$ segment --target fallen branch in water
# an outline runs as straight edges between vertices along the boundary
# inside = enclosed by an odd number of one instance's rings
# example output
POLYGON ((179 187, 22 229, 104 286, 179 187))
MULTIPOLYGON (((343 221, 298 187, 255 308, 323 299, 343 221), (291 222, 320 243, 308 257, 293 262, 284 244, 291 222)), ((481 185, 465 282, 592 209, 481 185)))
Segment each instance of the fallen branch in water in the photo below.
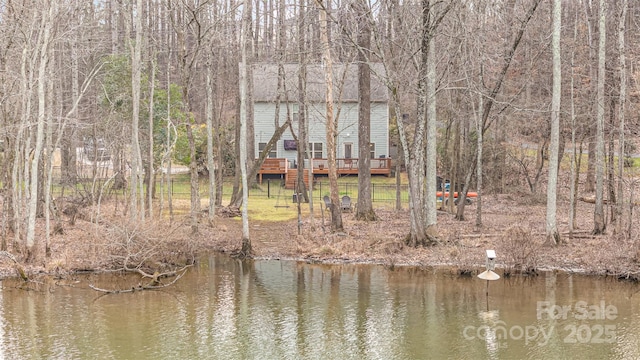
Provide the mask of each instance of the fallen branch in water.
POLYGON ((88 284, 90 288, 97 291, 110 294, 125 293, 131 293, 136 291, 155 290, 165 288, 174 284, 183 276, 191 265, 187 265, 180 269, 163 273, 156 272, 153 274, 149 274, 140 269, 126 269, 127 271, 139 273, 145 278, 149 278, 152 280, 145 285, 139 283, 131 288, 123 289, 105 289, 97 287, 92 284, 88 284), (170 282, 165 284, 161 283, 160 279, 166 278, 173 277, 175 278, 170 282))

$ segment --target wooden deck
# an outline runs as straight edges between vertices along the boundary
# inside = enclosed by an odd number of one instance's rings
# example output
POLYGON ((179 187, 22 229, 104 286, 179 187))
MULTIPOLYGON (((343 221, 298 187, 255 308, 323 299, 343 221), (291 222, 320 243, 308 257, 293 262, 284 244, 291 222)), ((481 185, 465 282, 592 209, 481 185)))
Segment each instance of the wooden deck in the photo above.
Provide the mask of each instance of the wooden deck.
MULTIPOLYGON (((287 159, 283 158, 269 158, 265 160, 258 173, 258 181, 262 184, 263 175, 268 174, 282 175, 285 180, 285 184, 290 184, 295 183, 295 178, 297 175, 297 170, 294 174, 289 168, 287 159)), ((370 160, 371 175, 380 175, 391 176, 391 158, 377 158, 370 160)), ((358 158, 352 158, 346 159, 337 159, 336 163, 338 175, 358 175, 358 158)), ((313 169, 313 175, 328 175, 328 164, 327 159, 312 159, 313 169)), ((305 172, 305 181, 308 185, 308 172, 305 172)))
POLYGON ((261 185, 263 178, 263 174, 275 174, 286 175, 288 170, 288 163, 287 159, 281 158, 268 158, 264 160, 264 161, 258 173, 258 180, 261 185))
MULTIPOLYGON (((380 175, 391 176, 391 158, 377 158, 375 159, 370 159, 370 170, 372 175, 380 175)), ((336 163, 338 175, 358 175, 358 158, 352 158, 350 159, 337 159, 336 163)), ((313 173, 319 175, 328 175, 328 167, 327 159, 313 159, 313 173)))

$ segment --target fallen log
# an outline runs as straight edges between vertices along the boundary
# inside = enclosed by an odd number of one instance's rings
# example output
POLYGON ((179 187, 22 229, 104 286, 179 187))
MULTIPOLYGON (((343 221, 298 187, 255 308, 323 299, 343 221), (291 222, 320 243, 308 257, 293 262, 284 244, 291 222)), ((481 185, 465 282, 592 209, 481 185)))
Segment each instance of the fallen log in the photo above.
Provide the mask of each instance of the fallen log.
MULTIPOLYGON (((595 204, 595 196, 588 196, 590 197, 584 196, 580 196, 582 197, 577 198, 581 201, 588 203, 595 204)), ((608 200, 607 199, 603 199, 603 204, 608 204, 608 200)))
POLYGON ((121 289, 108 289, 100 288, 92 284, 88 284, 91 289, 108 294, 129 293, 147 290, 156 290, 168 287, 176 283, 186 272, 191 265, 187 265, 179 270, 175 270, 164 273, 155 272, 154 274, 149 274, 139 269, 125 269, 128 271, 139 273, 145 278, 149 278, 152 280, 145 285, 139 283, 129 288, 121 289), (159 279, 170 277, 174 276, 173 280, 168 283, 162 283, 159 279))
POLYGON ((21 279, 25 281, 29 281, 29 280, 28 276, 27 276, 23 266, 18 262, 15 256, 7 251, 0 251, 0 257, 4 257, 7 258, 13 262, 15 267, 16 271, 21 279))

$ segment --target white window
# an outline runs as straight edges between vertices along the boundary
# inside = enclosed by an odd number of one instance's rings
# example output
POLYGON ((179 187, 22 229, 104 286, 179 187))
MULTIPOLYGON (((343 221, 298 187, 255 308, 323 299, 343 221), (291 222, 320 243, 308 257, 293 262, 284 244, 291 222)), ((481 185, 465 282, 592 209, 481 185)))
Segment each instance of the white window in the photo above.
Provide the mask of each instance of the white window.
POLYGON ((375 143, 369 143, 370 153, 370 158, 373 159, 375 158, 375 143))
POLYGON ((319 142, 315 143, 309 143, 309 149, 311 152, 312 158, 320 159, 323 158, 323 143, 319 142))
MULTIPOLYGON (((276 158, 277 156, 276 147, 274 146, 271 150, 267 156, 269 158, 276 158)), ((266 147, 267 143, 265 143, 261 142, 260 144, 259 142, 259 153, 262 153, 266 147)))

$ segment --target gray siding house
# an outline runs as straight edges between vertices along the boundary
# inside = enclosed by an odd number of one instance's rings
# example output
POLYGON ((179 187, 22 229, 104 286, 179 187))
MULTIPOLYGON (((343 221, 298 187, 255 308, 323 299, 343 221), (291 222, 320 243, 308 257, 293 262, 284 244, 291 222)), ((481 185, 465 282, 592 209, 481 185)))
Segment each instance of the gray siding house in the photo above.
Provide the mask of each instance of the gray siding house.
MULTIPOLYGON (((337 64, 334 67, 334 115, 340 110, 338 121, 337 155, 339 172, 357 174, 358 140, 358 69, 356 64, 347 65, 337 64), (340 88, 342 86, 342 94, 339 100, 340 88)), ((278 89, 278 66, 274 64, 257 64, 252 66, 253 78, 253 95, 255 143, 256 159, 270 140, 276 129, 276 101, 278 89)), ((321 65, 307 65, 307 106, 309 143, 313 162, 314 174, 327 174, 326 157, 327 159, 325 88, 324 70, 321 65)), ((380 64, 373 64, 371 74, 371 122, 370 149, 372 169, 385 169, 383 174, 390 175, 389 144, 389 110, 387 89, 373 73, 382 73, 383 69, 380 64)), ((297 136, 298 128, 298 78, 299 68, 298 64, 285 64, 284 68, 286 93, 281 94, 280 115, 277 124, 283 124, 286 120, 288 106, 293 116, 292 130, 297 136)), ((287 129, 267 158, 278 159, 281 166, 286 159, 286 167, 290 169, 297 167, 296 161, 297 157, 296 145, 291 129, 287 129)), ((268 160, 265 165, 272 168, 271 174, 275 173, 273 160, 268 160)), ((306 159, 305 168, 309 168, 309 163, 306 159)))

